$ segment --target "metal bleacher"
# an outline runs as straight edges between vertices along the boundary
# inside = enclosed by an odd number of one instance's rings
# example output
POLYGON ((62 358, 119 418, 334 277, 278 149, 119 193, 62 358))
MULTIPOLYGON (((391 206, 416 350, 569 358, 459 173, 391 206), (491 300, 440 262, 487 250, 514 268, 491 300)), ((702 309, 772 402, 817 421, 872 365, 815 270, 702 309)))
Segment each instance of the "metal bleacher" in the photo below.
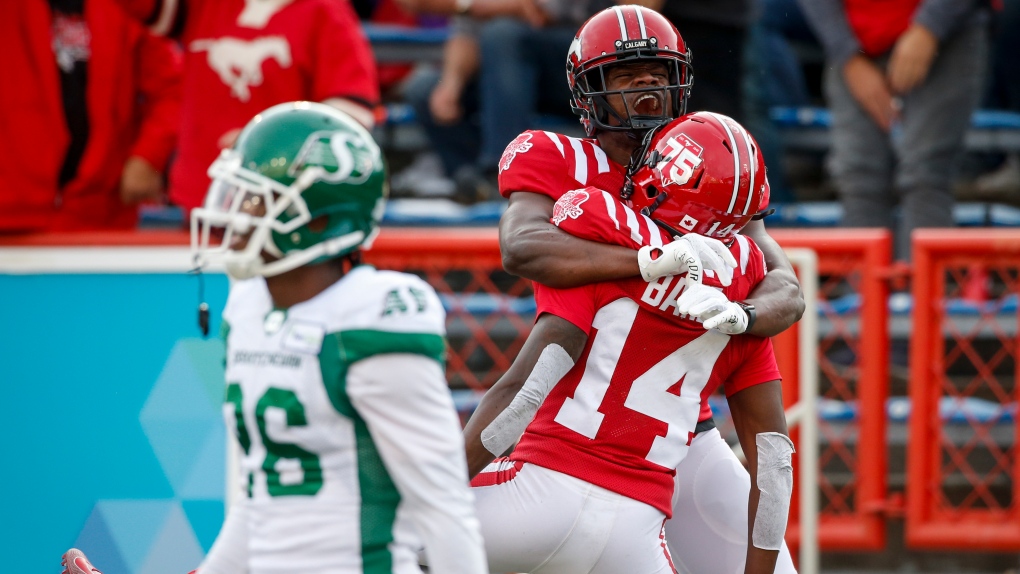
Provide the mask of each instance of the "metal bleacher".
POLYGON ((431 28, 376 24, 364 24, 363 28, 372 47, 376 60, 381 63, 429 61, 437 61, 441 59, 443 44, 449 35, 449 31, 446 27, 431 28))
MULTIPOLYGON (((826 151, 829 146, 829 130, 831 126, 831 115, 828 109, 813 107, 796 108, 788 107, 777 107, 770 110, 770 117, 783 134, 785 146, 789 149, 812 151, 826 151)), ((965 138, 965 145, 968 151, 979 152, 1020 152, 1020 113, 991 110, 978 110, 973 114, 970 127, 965 138)))

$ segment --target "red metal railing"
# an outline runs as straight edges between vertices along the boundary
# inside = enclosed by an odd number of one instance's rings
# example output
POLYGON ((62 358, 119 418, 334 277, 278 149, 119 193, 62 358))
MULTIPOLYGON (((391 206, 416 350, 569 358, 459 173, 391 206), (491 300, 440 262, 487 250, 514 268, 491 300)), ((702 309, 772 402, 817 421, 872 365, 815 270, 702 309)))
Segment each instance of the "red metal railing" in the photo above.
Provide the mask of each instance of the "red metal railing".
POLYGON ((1020 550, 1020 425, 1016 406, 1020 399, 1020 372, 1017 365, 1018 329, 1016 301, 1020 288, 1020 230, 921 230, 914 234, 913 331, 910 366, 910 394, 912 406, 909 431, 906 543, 913 547, 1003 551, 1020 550), (982 411, 972 408, 975 404, 985 407, 982 411))
MULTIPOLYGON (((819 468, 820 512, 818 530, 819 544, 822 549, 879 549, 885 546, 885 509, 887 494, 887 450, 885 405, 889 390, 888 286, 885 279, 891 259, 891 240, 887 232, 880 230, 827 229, 823 230, 772 230, 771 235, 785 248, 811 248, 818 254, 820 327, 818 348, 819 400, 829 399, 856 406, 856 416, 847 421, 819 420, 819 468)), ((775 338, 774 343, 784 382, 784 398, 788 406, 797 402, 799 385, 797 331, 796 327, 775 338)), ((797 496, 795 492, 787 540, 794 546, 799 538, 797 496)))

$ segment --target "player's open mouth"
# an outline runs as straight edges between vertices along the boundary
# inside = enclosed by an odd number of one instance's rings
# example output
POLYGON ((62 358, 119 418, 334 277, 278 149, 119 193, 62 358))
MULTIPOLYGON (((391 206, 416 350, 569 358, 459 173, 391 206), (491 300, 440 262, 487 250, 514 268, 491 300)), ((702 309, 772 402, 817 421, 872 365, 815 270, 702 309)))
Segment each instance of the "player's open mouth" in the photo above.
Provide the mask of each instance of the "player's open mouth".
POLYGON ((635 99, 632 106, 636 115, 640 115, 653 116, 662 114, 662 95, 659 93, 651 92, 642 94, 635 99))

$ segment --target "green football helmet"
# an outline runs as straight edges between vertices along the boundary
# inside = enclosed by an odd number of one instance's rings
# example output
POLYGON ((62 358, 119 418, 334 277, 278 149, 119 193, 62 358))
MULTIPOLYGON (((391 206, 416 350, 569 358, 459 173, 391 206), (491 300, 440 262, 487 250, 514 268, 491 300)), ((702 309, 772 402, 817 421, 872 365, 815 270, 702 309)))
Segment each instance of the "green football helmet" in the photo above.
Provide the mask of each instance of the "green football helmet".
POLYGON ((328 105, 311 102, 292 102, 273 106, 253 118, 240 133, 233 148, 223 151, 207 171, 212 181, 203 207, 191 211, 191 247, 199 268, 211 260, 221 260, 229 274, 237 279, 276 275, 304 265, 318 263, 369 247, 378 230, 388 193, 383 156, 369 132, 348 115, 328 105))

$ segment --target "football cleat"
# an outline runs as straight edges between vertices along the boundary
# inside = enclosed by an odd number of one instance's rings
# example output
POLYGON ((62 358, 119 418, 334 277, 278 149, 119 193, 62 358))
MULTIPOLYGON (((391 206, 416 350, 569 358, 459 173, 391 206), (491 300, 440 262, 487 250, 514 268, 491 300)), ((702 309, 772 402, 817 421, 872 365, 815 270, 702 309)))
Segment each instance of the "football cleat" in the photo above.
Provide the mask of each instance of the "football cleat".
POLYGON ((62 559, 62 564, 64 567, 62 574, 103 574, 91 564, 83 552, 76 548, 72 548, 63 554, 62 559))

